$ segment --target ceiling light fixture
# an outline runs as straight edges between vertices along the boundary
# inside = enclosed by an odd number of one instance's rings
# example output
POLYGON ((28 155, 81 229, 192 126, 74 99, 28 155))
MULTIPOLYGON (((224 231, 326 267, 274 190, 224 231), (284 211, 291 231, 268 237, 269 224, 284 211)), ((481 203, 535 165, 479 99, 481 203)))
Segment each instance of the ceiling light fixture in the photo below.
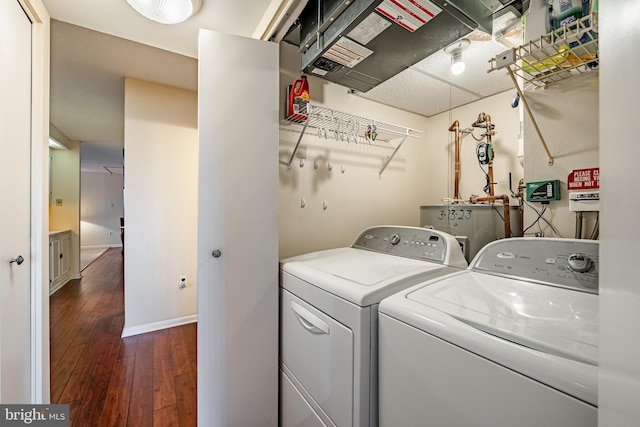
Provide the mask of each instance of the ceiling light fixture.
POLYGON ((202 4, 202 0, 127 0, 130 6, 143 16, 151 20, 164 24, 176 24, 184 21, 199 11, 202 4))
POLYGON ((68 148, 54 138, 50 136, 49 135, 49 140, 48 144, 50 148, 56 149, 60 149, 65 150, 68 148))
POLYGON ((462 59, 462 52, 468 48, 471 42, 467 39, 461 39, 457 41, 444 48, 445 52, 451 55, 451 73, 454 75, 460 75, 465 69, 465 64, 462 59))

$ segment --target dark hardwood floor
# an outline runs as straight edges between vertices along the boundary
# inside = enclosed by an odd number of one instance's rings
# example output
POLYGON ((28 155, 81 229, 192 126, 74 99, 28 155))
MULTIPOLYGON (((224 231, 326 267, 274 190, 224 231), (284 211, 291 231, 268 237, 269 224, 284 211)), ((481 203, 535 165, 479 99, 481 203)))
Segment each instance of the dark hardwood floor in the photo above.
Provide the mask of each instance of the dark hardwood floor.
POLYGON ((196 427, 196 323, 125 338, 120 338, 124 322, 124 308, 122 256, 119 249, 110 249, 83 270, 83 279, 71 281, 50 298, 51 368, 51 402, 70 404, 71 427, 161 426, 196 427))

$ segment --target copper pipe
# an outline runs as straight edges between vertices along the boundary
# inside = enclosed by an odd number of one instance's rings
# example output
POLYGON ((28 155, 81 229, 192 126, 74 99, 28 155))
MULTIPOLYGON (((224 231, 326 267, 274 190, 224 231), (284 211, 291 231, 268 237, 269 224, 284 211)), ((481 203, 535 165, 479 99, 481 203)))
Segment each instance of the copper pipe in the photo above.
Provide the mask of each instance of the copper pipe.
POLYGON ((503 204, 504 218, 504 230, 505 238, 511 237, 510 215, 509 208, 509 195, 498 195, 500 196, 476 197, 471 197, 469 200, 470 203, 475 204, 482 202, 493 202, 497 200, 502 200, 503 204))
POLYGON ((459 121, 455 120, 449 128, 448 131, 456 133, 454 134, 455 142, 455 165, 454 188, 454 203, 457 203, 460 198, 459 190, 460 172, 460 146, 461 144, 459 128, 459 121))
POLYGON ((524 199, 525 195, 524 193, 525 189, 524 178, 519 179, 518 189, 519 209, 520 224, 517 231, 519 236, 523 236, 524 230, 524 199))
POLYGON ((494 196, 494 188, 493 165, 494 153, 492 145, 492 137, 493 131, 491 123, 491 116, 487 114, 485 116, 486 132, 486 136, 487 142, 491 148, 491 153, 489 159, 488 167, 489 191, 489 196, 494 196))
POLYGON ((489 196, 494 196, 494 192, 493 167, 493 157, 492 155, 488 165, 488 169, 489 189, 489 196))
POLYGON ((485 122, 486 116, 484 112, 480 112, 482 113, 479 113, 478 117, 474 123, 472 123, 472 126, 475 127, 482 127, 482 124, 485 122))

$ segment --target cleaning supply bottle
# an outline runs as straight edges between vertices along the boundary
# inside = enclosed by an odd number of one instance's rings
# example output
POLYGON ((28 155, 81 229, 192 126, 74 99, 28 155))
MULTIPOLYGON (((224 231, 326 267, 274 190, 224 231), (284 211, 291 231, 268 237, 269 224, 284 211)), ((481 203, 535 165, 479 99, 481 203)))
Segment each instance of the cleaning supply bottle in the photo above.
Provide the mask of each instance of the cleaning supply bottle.
POLYGON ((302 75, 300 79, 295 80, 289 93, 288 106, 288 117, 290 120, 303 121, 308 119, 308 105, 310 98, 308 81, 306 76, 302 75))

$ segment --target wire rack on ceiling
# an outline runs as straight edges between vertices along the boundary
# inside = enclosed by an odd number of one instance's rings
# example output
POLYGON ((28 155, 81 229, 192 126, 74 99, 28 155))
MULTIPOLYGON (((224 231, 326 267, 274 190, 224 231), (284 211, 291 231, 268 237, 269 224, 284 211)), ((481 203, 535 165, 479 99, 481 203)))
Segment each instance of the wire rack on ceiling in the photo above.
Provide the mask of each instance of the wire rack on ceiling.
MULTIPOLYGON (((508 66, 513 73, 523 79, 526 83, 539 87, 545 87, 550 84, 590 71, 599 66, 597 27, 594 22, 595 16, 589 15, 555 30, 554 30, 515 49, 515 62, 508 66)), ((489 60, 490 66, 489 72, 502 68, 497 65, 496 57, 489 60)))
POLYGON ((581 74, 588 72, 598 67, 599 63, 598 48, 597 15, 588 15, 575 21, 550 32, 521 46, 505 52, 489 60, 490 67, 488 72, 503 69, 507 70, 530 118, 533 126, 548 157, 548 166, 553 165, 554 159, 531 110, 516 77, 520 77, 525 82, 524 86, 541 87, 581 74))

